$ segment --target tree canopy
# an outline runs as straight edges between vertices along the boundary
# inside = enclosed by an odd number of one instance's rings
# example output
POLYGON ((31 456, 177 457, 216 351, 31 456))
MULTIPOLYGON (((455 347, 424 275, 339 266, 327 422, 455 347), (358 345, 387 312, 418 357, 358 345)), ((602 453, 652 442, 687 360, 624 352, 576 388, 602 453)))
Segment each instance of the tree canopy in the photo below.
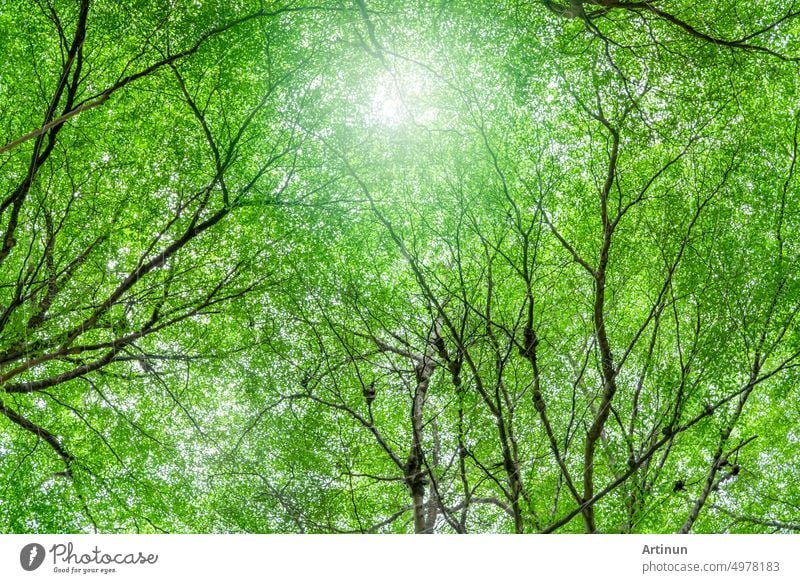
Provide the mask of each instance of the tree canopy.
POLYGON ((34 532, 683 533, 800 532, 800 326, 800 199, 796 174, 800 120, 800 6, 793 1, 577 0, 529 2, 444 0, 200 1, 13 0, 0 8, 0 188, 0 532, 34 532))

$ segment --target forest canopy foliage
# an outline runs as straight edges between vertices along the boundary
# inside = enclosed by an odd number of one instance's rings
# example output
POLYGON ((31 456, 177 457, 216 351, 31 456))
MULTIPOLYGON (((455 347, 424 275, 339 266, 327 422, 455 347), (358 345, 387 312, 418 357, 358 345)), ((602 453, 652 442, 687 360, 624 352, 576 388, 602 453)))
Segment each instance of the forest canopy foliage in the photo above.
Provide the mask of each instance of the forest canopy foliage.
POLYGON ((796 174, 800 120, 800 5, 792 1, 442 0, 201 1, 11 0, 0 8, 0 412, 0 532, 326 532, 509 533, 792 532, 800 530, 800 274, 800 199, 796 174))

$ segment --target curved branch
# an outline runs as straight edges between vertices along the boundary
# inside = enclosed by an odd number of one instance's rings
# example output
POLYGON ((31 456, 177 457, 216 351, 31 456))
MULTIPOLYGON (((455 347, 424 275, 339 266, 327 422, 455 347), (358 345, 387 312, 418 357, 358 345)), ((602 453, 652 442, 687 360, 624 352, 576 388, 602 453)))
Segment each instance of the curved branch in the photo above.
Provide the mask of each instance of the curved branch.
POLYGON ((67 451, 55 435, 10 408, 0 399, 0 412, 7 417, 10 421, 40 438, 50 445, 64 462, 66 466, 66 475, 71 478, 71 465, 75 459, 73 455, 67 451))

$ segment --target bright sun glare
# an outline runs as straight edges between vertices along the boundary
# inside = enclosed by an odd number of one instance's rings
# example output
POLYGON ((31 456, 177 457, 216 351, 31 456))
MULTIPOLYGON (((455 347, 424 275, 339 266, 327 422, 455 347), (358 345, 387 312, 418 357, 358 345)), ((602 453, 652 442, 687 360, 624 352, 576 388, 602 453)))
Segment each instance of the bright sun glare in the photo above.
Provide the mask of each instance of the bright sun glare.
POLYGON ((392 95, 384 95, 382 90, 375 97, 374 110, 382 123, 391 126, 397 126, 402 120, 404 116, 404 105, 400 99, 392 95))
POLYGON ((396 128, 408 122, 423 123, 433 121, 434 109, 427 101, 428 87, 420 76, 413 74, 394 75, 384 71, 375 81, 375 88, 372 95, 371 116, 376 123, 392 128, 396 128))

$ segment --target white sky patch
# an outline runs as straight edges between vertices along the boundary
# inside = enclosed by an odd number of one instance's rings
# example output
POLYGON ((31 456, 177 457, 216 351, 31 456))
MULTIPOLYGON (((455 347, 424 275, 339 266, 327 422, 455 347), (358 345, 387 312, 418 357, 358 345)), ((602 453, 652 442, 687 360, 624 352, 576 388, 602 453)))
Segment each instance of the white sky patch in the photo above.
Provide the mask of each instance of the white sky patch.
POLYGON ((430 102, 430 91, 429 83, 424 77, 413 71, 395 74, 387 71, 380 74, 374 81, 374 88, 372 92, 370 116, 375 123, 391 128, 396 128, 410 122, 424 124, 434 122, 436 115, 436 110, 430 102))
POLYGON ((398 127, 408 116, 408 111, 397 79, 388 73, 384 73, 377 79, 372 101, 372 114, 377 122, 390 127, 398 127))
POLYGON ((404 106, 400 98, 391 92, 381 91, 376 96, 374 106, 374 110, 380 120, 387 125, 392 126, 398 125, 404 119, 404 106))

